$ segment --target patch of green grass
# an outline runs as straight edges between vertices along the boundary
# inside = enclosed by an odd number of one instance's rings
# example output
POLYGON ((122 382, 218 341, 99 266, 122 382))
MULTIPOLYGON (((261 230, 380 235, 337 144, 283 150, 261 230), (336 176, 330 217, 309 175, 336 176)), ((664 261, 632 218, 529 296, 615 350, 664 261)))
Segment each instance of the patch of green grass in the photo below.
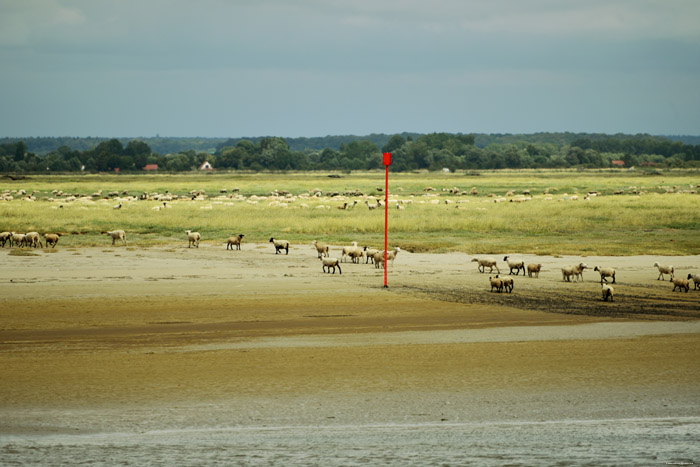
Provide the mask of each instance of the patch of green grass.
MULTIPOLYGON (((390 174, 389 246, 400 246, 408 251, 462 251, 469 254, 511 252, 542 254, 700 254, 700 244, 693 241, 700 227, 700 195, 689 193, 700 181, 699 172, 664 172, 661 177, 626 171, 527 171, 483 171, 478 177, 468 173, 421 173, 390 174), (532 200, 520 203, 509 202, 508 191, 520 196, 528 189, 532 200), (454 187, 469 193, 475 187, 479 196, 459 196, 445 191, 454 187), (592 190, 602 194, 587 201, 582 198, 592 190), (403 211, 394 207, 397 200, 403 201, 403 211), (436 188, 435 193, 423 191, 428 185, 436 188), (625 195, 611 195, 621 189, 625 195), (493 202, 502 196, 507 202, 493 202)), ((339 245, 352 242, 381 248, 384 242, 384 209, 369 210, 364 202, 385 198, 376 188, 383 186, 383 171, 346 174, 339 179, 328 178, 326 173, 256 174, 102 175, 37 177, 13 183, 13 187, 40 191, 38 202, 0 202, 0 230, 62 232, 61 244, 69 249, 84 246, 111 246, 111 239, 99 232, 123 228, 127 233, 128 248, 187 244, 185 229, 201 232, 203 242, 222 243, 232 234, 245 233, 244 242, 265 243, 272 237, 283 237, 298 245, 320 240, 339 245), (112 208, 116 201, 95 198, 49 201, 52 189, 89 194, 101 189, 106 192, 127 190, 132 194, 164 192, 185 198, 167 201, 167 209, 160 200, 123 201, 119 211, 112 208), (300 197, 316 189, 326 193, 360 190, 365 198, 300 197), (187 193, 192 190, 206 190, 207 200, 191 201, 187 193), (296 199, 266 197, 275 189, 289 191, 296 199), (336 207, 354 199, 361 201, 353 209, 341 210, 336 207), (244 200, 231 193, 237 187, 244 200), (224 187, 228 194, 218 193, 224 187)))
POLYGON ((10 256, 40 256, 40 255, 30 250, 20 249, 13 249, 7 254, 10 256))

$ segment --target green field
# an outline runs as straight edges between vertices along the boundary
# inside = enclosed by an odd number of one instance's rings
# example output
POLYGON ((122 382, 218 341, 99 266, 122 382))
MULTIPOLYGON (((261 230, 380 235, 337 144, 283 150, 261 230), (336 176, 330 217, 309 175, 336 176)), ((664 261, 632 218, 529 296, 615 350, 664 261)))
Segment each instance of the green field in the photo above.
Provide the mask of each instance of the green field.
MULTIPOLYGON (((399 173, 390 175, 389 243, 409 251, 457 251, 494 254, 510 252, 562 255, 631 255, 641 254, 700 255, 700 195, 696 194, 700 180, 700 172, 678 171, 657 174, 629 171, 488 171, 476 173, 399 173), (470 193, 474 187, 478 194, 456 194, 445 191, 454 188, 470 193), (527 202, 509 202, 521 198, 526 190, 530 192, 527 202), (599 192, 599 196, 583 199, 589 191, 599 192), (395 208, 399 200, 403 209, 395 208)), ((59 248, 111 244, 101 231, 125 229, 130 246, 147 246, 161 244, 186 245, 185 229, 200 231, 204 243, 223 244, 231 234, 244 233, 246 242, 267 242, 270 237, 285 238, 294 243, 308 243, 315 239, 340 244, 352 241, 375 246, 383 245, 384 209, 368 210, 364 200, 383 199, 384 172, 338 174, 341 178, 330 178, 327 173, 130 175, 32 176, 22 180, 1 179, 0 191, 12 201, 0 201, 0 231, 64 232, 59 248), (128 199, 124 192, 136 197, 145 194, 178 197, 169 201, 128 199), (191 201, 190 191, 205 191, 200 200, 191 201), (336 207, 357 200, 355 208, 342 211, 336 207), (365 196, 342 196, 346 192, 358 190, 365 196), (290 192, 285 196, 269 196, 274 190, 290 192), (307 196, 315 189, 322 190, 322 197, 307 196), (107 198, 108 193, 117 191, 120 197, 107 198), (55 190, 63 190, 64 196, 57 196, 55 190), (33 201, 22 199, 33 193, 33 201), (101 196, 90 196, 102 189, 101 196), (113 209, 121 201, 122 209, 113 209), (327 196, 336 191, 340 196, 327 196)))

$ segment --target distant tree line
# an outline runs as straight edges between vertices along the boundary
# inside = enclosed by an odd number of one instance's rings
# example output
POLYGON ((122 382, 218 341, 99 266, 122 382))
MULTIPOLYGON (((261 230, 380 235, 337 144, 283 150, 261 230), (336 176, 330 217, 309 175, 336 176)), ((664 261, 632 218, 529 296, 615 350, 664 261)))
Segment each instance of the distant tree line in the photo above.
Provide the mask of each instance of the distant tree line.
POLYGON ((154 151, 148 143, 139 139, 124 142, 119 139, 103 140, 86 149, 74 149, 65 144, 44 154, 32 152, 24 141, 0 142, 0 172, 28 173, 47 172, 112 172, 141 172, 147 167, 157 165, 160 171, 178 172, 194 170, 207 160, 215 169, 252 171, 325 170, 342 171, 378 169, 382 167, 382 152, 393 152, 393 171, 460 169, 545 168, 604 168, 613 166, 613 161, 623 161, 624 166, 677 167, 700 168, 700 146, 651 135, 616 135, 557 133, 539 133, 528 135, 490 135, 488 139, 482 135, 439 133, 425 134, 404 133, 392 135, 371 135, 367 137, 325 137, 292 139, 297 147, 312 145, 316 148, 294 149, 286 138, 276 137, 220 140, 215 150, 180 149, 162 154, 154 151))

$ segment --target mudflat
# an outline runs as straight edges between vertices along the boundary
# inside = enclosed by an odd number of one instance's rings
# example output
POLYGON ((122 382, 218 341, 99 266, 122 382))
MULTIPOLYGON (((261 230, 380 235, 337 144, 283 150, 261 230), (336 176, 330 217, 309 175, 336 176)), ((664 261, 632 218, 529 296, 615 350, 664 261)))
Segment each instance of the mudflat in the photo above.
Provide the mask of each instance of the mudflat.
MULTIPOLYGON (((439 423, 479 421, 700 417, 700 289, 673 293, 669 280, 657 280, 656 261, 674 265, 678 276, 700 271, 700 257, 556 257, 519 255, 524 261, 543 265, 539 278, 516 276, 513 293, 490 293, 489 273, 480 273, 468 254, 414 254, 402 251, 389 267, 389 288, 383 288, 383 270, 368 264, 341 263, 342 273, 324 274, 312 245, 294 245, 288 255, 275 255, 273 245, 244 243, 241 251, 226 251, 224 246, 202 243, 199 247, 148 247, 62 248, 32 251, 36 256, 14 256, 2 251, 4 273, 0 288, 0 433, 132 431, 189 427, 374 424, 379 423, 439 423), (603 302, 597 266, 617 269, 614 302, 603 302), (559 268, 581 262, 587 263, 583 282, 564 282, 559 268)), ((501 276, 509 273, 498 257, 501 276)))

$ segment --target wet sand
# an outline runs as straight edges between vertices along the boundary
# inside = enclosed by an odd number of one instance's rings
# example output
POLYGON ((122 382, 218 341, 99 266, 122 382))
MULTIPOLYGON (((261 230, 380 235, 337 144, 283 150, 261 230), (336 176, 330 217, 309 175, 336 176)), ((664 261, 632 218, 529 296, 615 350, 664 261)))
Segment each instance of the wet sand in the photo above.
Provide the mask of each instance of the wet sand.
POLYGON ((522 256, 526 261, 544 264, 540 279, 516 277, 513 294, 489 293, 488 274, 480 274, 467 254, 415 254, 401 252, 390 272, 388 289, 383 288, 383 271, 366 264, 343 264, 343 274, 324 274, 311 246, 295 246, 288 255, 275 255, 271 245, 244 244, 242 251, 226 251, 223 245, 202 244, 200 249, 120 247, 38 250, 36 256, 11 256, 2 250, 4 278, 0 286, 0 435, 108 432, 218 427, 295 426, 406 423, 444 423, 700 417, 700 291, 672 292, 669 281, 658 281, 654 261, 673 263, 679 275, 700 271, 700 257, 570 257, 522 256), (617 268, 615 303, 602 302, 597 272, 585 271, 583 283, 562 283, 559 267, 580 262, 617 268))

